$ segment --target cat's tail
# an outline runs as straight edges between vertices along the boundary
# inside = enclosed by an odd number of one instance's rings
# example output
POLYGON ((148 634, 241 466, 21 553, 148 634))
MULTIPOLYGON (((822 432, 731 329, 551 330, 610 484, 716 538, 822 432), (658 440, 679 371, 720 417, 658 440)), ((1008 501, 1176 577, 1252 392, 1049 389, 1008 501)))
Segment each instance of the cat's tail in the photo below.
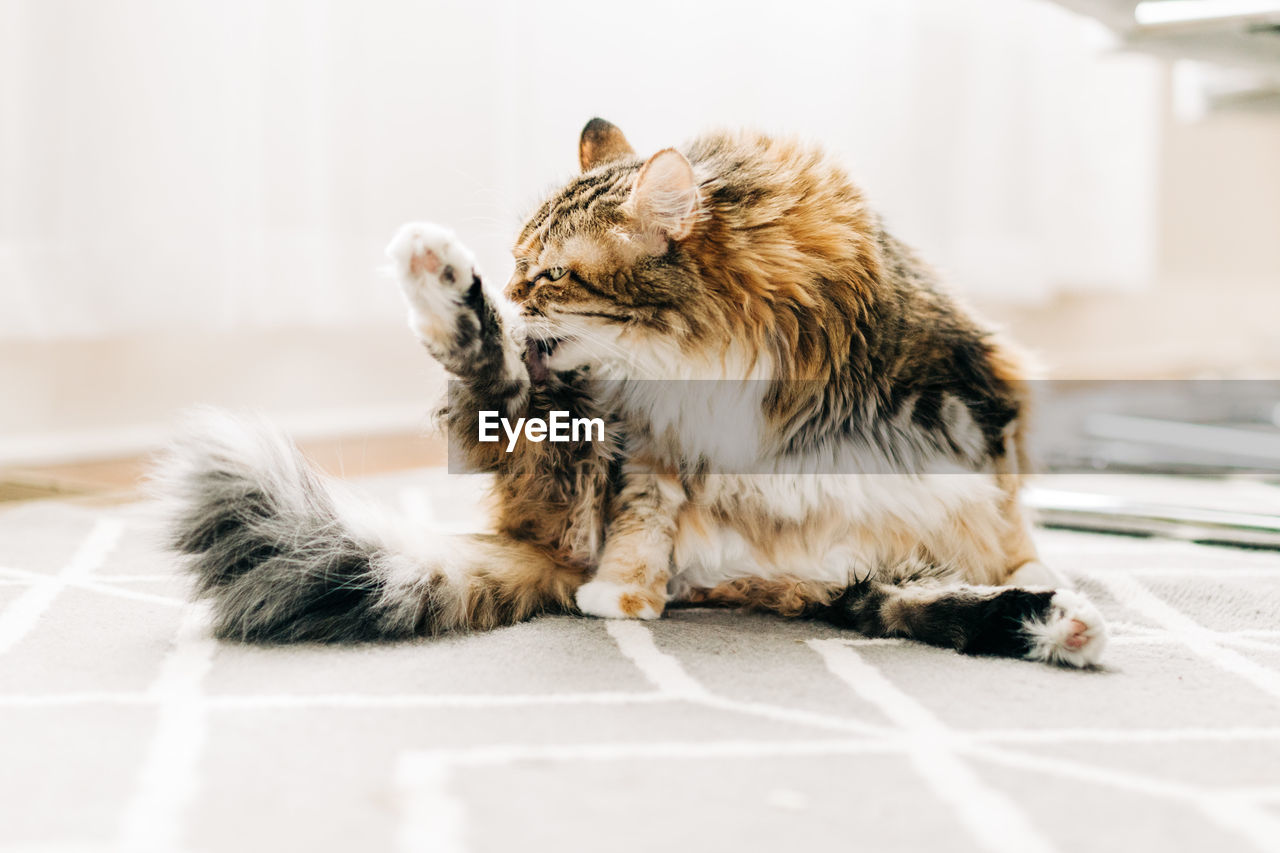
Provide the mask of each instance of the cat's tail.
POLYGON ((285 435, 261 421, 206 409, 195 414, 155 470, 152 483, 166 513, 168 544, 182 556, 195 581, 197 594, 212 600, 216 635, 243 641, 359 641, 409 637, 460 629, 485 629, 526 619, 537 613, 573 609, 573 592, 583 581, 583 572, 559 566, 542 550, 506 537, 489 535, 451 536, 427 534, 370 507, 340 484, 313 470, 285 435))

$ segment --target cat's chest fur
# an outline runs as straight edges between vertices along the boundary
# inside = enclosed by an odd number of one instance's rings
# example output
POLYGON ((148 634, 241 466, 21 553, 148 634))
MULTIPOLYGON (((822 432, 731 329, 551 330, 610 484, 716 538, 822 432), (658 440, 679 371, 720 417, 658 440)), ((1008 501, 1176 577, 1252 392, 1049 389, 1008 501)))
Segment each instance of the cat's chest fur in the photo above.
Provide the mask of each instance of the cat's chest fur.
POLYGON ((904 559, 922 542, 936 542, 938 550, 945 550, 951 527, 959 523, 972 527, 997 526, 1001 520, 991 510, 1000 491, 993 475, 975 474, 711 475, 701 480, 677 516, 671 592, 677 597, 690 588, 708 588, 742 577, 785 578, 845 585, 861 565, 868 572, 887 559, 904 559))
MULTIPOLYGON (((658 469, 679 473, 686 496, 676 516, 669 591, 676 599, 692 588, 710 588, 738 578, 793 579, 841 585, 881 564, 911 558, 923 542, 935 552, 971 565, 981 576, 985 555, 952 547, 957 525, 978 533, 977 540, 998 540, 1004 522, 997 509, 1001 488, 985 465, 942 455, 932 437, 912 422, 910 405, 892 417, 871 415, 869 421, 880 425, 876 438, 857 434, 832 437, 808 451, 781 452, 764 412, 771 382, 758 376, 768 365, 746 370, 739 356, 733 372, 748 379, 711 379, 724 365, 709 365, 673 380, 612 379, 596 385, 596 392, 632 427, 632 462, 655 464, 658 469)), ((953 437, 974 430, 966 416, 949 418, 953 437)))

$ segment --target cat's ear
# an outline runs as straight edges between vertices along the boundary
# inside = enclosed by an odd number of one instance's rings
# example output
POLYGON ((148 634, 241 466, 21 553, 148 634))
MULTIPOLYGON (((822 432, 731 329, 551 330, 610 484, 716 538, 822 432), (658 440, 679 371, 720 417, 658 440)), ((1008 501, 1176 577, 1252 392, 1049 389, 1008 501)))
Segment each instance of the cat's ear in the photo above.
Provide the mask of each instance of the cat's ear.
POLYGON ((624 209, 634 220, 640 232, 647 238, 659 244, 654 246, 656 251, 665 250, 668 240, 679 241, 688 236, 699 216, 701 203, 696 179, 691 164, 680 151, 670 148, 658 152, 644 164, 637 176, 624 209))
POLYGON ((608 162, 627 156, 635 155, 635 152, 619 128, 604 119, 596 117, 590 120, 582 130, 579 145, 579 160, 582 171, 586 172, 608 162))

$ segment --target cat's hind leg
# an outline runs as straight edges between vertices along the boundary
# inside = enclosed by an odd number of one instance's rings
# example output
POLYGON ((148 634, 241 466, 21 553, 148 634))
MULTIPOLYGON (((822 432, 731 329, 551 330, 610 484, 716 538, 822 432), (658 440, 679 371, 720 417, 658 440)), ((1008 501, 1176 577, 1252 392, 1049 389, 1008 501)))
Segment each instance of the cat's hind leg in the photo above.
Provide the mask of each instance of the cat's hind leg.
POLYGON ((473 255, 451 230, 431 223, 410 223, 401 227, 385 251, 408 307, 410 328, 436 359, 455 376, 500 397, 522 397, 527 393, 529 376, 524 359, 526 340, 519 327, 518 310, 499 293, 487 290, 473 255))
POLYGON ((457 449, 469 470, 493 470, 505 460, 498 444, 477 442, 481 412, 494 411, 511 418, 524 416, 532 398, 532 382, 525 359, 528 343, 517 307, 501 293, 487 289, 472 254, 450 229, 428 223, 410 223, 401 227, 386 250, 408 309, 409 325, 416 337, 452 376, 445 409, 439 413, 450 437, 451 454, 457 449))
POLYGON ((1073 590, 978 586, 950 582, 944 578, 879 579, 874 576, 849 586, 820 613, 824 619, 871 636, 906 637, 966 653, 1006 656, 1077 667, 1097 664, 1107 640, 1106 626, 1096 608, 1083 595, 1073 590))

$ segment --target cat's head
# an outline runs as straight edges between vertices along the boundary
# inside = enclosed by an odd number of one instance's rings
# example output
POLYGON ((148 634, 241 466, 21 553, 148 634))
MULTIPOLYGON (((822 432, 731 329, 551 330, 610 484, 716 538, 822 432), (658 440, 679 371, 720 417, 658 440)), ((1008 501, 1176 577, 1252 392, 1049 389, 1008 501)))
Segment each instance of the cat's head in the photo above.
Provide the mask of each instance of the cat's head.
POLYGON ((691 162, 679 151, 668 148, 643 161, 619 129, 603 119, 590 119, 579 139, 581 174, 541 204, 522 227, 515 244, 516 269, 505 294, 520 307, 531 336, 531 358, 561 370, 585 366, 608 366, 613 374, 642 374, 658 365, 642 363, 675 356, 712 318, 697 306, 705 300, 694 258, 683 244, 707 212, 691 162))
POLYGON ((816 147, 757 134, 714 134, 697 140, 682 152, 671 147, 641 159, 618 128, 598 117, 587 124, 579 139, 580 174, 544 202, 523 225, 513 248, 517 266, 505 294, 519 307, 529 330, 534 371, 602 367, 609 376, 632 378, 767 378, 823 376, 834 356, 848 352, 851 319, 857 312, 857 292, 875 275, 879 257, 873 219, 844 172, 816 147))
POLYGON ((513 248, 517 268, 505 292, 521 309, 532 339, 541 345, 534 359, 544 358, 555 369, 605 365, 617 374, 652 372, 662 360, 687 349, 693 336, 705 336, 716 326, 714 306, 709 305, 695 255, 686 244, 707 212, 695 170, 685 155, 674 149, 664 149, 646 160, 639 158, 618 127, 598 118, 586 124, 579 141, 581 174, 545 201, 524 224, 513 248))

